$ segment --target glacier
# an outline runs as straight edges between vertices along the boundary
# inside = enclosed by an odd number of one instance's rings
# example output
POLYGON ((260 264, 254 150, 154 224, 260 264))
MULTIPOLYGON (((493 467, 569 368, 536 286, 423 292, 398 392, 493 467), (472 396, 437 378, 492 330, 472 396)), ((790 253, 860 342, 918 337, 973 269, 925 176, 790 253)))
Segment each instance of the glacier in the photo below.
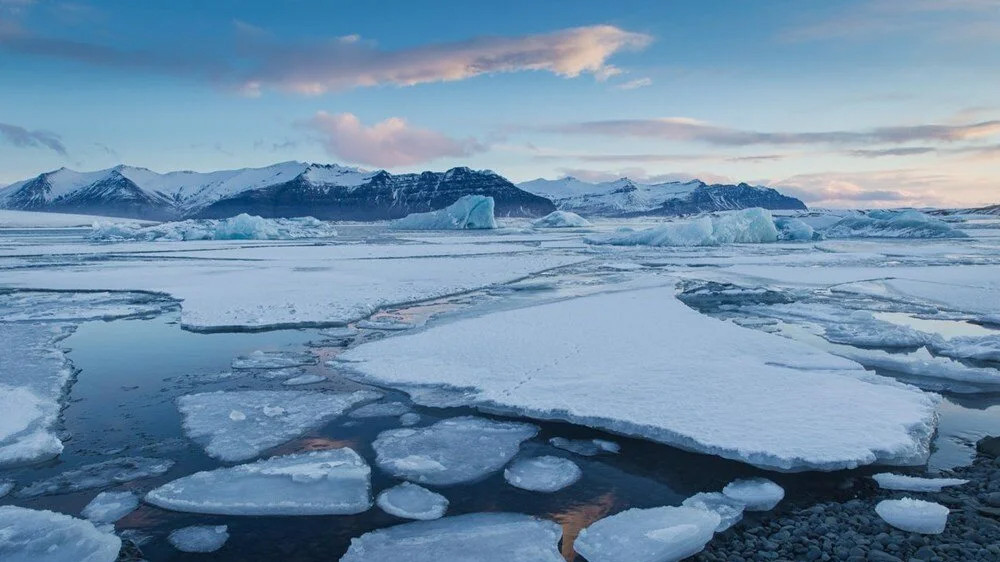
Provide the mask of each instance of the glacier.
POLYGON ((692 556, 701 551, 714 535, 716 527, 720 524, 720 517, 715 512, 688 507, 668 507, 643 509, 633 508, 599 520, 582 530, 574 543, 574 550, 591 562, 675 562, 692 556))
POLYGON ((112 242, 133 241, 180 241, 203 240, 292 240, 310 238, 329 238, 337 236, 337 232, 331 224, 311 217, 269 219, 243 213, 229 218, 218 220, 209 219, 169 222, 151 226, 143 226, 134 222, 94 222, 89 236, 91 240, 112 242))
POLYGON ((183 552, 200 553, 213 552, 220 549, 229 538, 228 527, 224 525, 214 526, 200 525, 186 527, 174 530, 168 535, 168 541, 178 550, 183 552))
POLYGON ((894 527, 904 531, 923 534, 939 534, 943 532, 947 524, 949 509, 941 504, 908 498, 884 500, 876 504, 875 511, 885 522, 894 527))
POLYGON ((714 216, 705 216, 690 220, 678 220, 640 231, 590 237, 586 238, 587 243, 621 246, 714 246, 724 244, 777 242, 779 234, 769 210, 753 208, 714 216))
POLYGON ((445 208, 424 213, 414 213, 400 219, 395 219, 389 223, 392 228, 406 230, 454 230, 477 229, 496 229, 497 225, 494 215, 494 199, 488 196, 474 195, 465 195, 445 208))
POLYGON ((560 490, 577 482, 582 476, 582 472, 579 466, 571 460, 547 455, 537 457, 516 459, 504 471, 504 478, 512 486, 526 490, 546 493, 550 493, 560 490))
POLYGON ((430 520, 437 519, 443 516, 450 502, 445 497, 420 486, 409 482, 404 482, 380 493, 376 500, 377 505, 385 512, 401 518, 421 520, 430 520))
POLYGON ((112 533, 97 529, 91 522, 51 511, 9 506, 0 506, 0 560, 7 562, 114 562, 118 557, 122 541, 112 533))

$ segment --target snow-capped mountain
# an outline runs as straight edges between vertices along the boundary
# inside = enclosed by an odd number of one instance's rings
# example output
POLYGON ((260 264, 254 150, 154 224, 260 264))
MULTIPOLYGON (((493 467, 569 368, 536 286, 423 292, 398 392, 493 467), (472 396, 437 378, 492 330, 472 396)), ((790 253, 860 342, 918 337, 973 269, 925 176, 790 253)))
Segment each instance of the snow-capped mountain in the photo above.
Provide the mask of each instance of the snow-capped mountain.
POLYGON ((0 188, 0 208, 102 215, 164 220, 192 217, 219 218, 246 212, 267 217, 312 216, 323 219, 352 220, 374 220, 398 218, 414 212, 424 212, 445 207, 464 195, 492 195, 498 216, 542 216, 556 209, 549 200, 523 191, 494 172, 455 168, 448 171, 396 175, 383 171, 368 171, 345 166, 286 162, 264 167, 203 173, 183 171, 160 174, 147 169, 121 165, 109 169, 83 173, 63 168, 0 188))
POLYGON ((521 183, 517 186, 528 192, 551 199, 559 210, 570 211, 585 216, 681 215, 711 211, 732 210, 756 207, 768 209, 806 209, 805 205, 798 199, 784 195, 771 188, 742 183, 735 185, 716 184, 710 185, 698 180, 647 184, 623 178, 607 182, 589 183, 570 176, 555 180, 538 179, 521 183))

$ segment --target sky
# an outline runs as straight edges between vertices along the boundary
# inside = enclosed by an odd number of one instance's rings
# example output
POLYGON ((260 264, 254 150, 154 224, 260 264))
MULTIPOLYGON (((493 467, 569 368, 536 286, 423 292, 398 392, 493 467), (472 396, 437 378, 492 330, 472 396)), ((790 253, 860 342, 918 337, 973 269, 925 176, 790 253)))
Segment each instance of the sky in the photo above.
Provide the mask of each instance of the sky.
POLYGON ((123 163, 162 172, 257 167, 290 160, 341 164, 400 172, 446 169, 459 166, 493 170, 514 181, 571 176, 593 181, 626 177, 649 182, 686 179, 771 185, 816 207, 968 206, 1000 202, 1000 0, 733 1, 395 1, 219 0, 127 1, 0 0, 0 186, 61 167, 91 171, 123 163))

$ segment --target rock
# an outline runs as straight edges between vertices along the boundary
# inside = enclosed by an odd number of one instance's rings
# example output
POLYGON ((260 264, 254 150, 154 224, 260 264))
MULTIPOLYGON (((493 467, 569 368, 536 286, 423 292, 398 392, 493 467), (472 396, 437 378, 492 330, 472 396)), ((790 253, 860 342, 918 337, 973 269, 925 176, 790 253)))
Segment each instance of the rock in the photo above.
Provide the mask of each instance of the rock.
POLYGON ((976 448, 979 453, 990 458, 1000 458, 1000 437, 986 437, 977 442, 976 448))

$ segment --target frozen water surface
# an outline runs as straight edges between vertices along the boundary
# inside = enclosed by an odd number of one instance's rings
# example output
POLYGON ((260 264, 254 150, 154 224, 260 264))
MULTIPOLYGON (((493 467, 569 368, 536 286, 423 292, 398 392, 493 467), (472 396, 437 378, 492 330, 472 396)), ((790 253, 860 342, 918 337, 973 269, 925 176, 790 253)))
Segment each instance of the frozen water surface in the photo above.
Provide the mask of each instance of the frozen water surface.
POLYGON ((437 519, 443 516, 450 502, 445 497, 420 486, 409 482, 404 482, 380 493, 377 498, 376 503, 384 511, 395 516, 408 519, 427 520, 437 519))
POLYGON ((138 507, 139 499, 133 492, 101 492, 83 508, 81 514, 87 519, 95 523, 112 523, 120 519, 138 507))
POLYGON ((174 547, 183 552, 202 553, 214 552, 222 547, 229 538, 227 525, 211 526, 192 526, 178 529, 170 533, 168 540, 174 547))
POLYGON ((876 505, 875 510, 880 517, 890 525, 904 531, 923 534, 939 534, 943 532, 947 524, 949 509, 941 504, 909 498, 904 498, 893 500, 883 500, 876 505))
POLYGON ((711 511, 689 507, 659 507, 647 509, 632 509, 601 519, 582 530, 574 543, 574 549, 590 562, 672 562, 681 560, 700 552, 713 536, 720 521, 720 516, 711 511))
POLYGON ((517 459, 504 471, 504 479, 513 486, 531 491, 549 493, 557 491, 571 485, 580 479, 582 472, 578 465, 568 459, 552 456, 542 456, 538 457, 517 459))
POLYGON ((14 506, 0 506, 0 560, 7 562, 112 562, 117 560, 122 541, 112 533, 99 530, 90 522, 50 511, 28 509, 14 506))

